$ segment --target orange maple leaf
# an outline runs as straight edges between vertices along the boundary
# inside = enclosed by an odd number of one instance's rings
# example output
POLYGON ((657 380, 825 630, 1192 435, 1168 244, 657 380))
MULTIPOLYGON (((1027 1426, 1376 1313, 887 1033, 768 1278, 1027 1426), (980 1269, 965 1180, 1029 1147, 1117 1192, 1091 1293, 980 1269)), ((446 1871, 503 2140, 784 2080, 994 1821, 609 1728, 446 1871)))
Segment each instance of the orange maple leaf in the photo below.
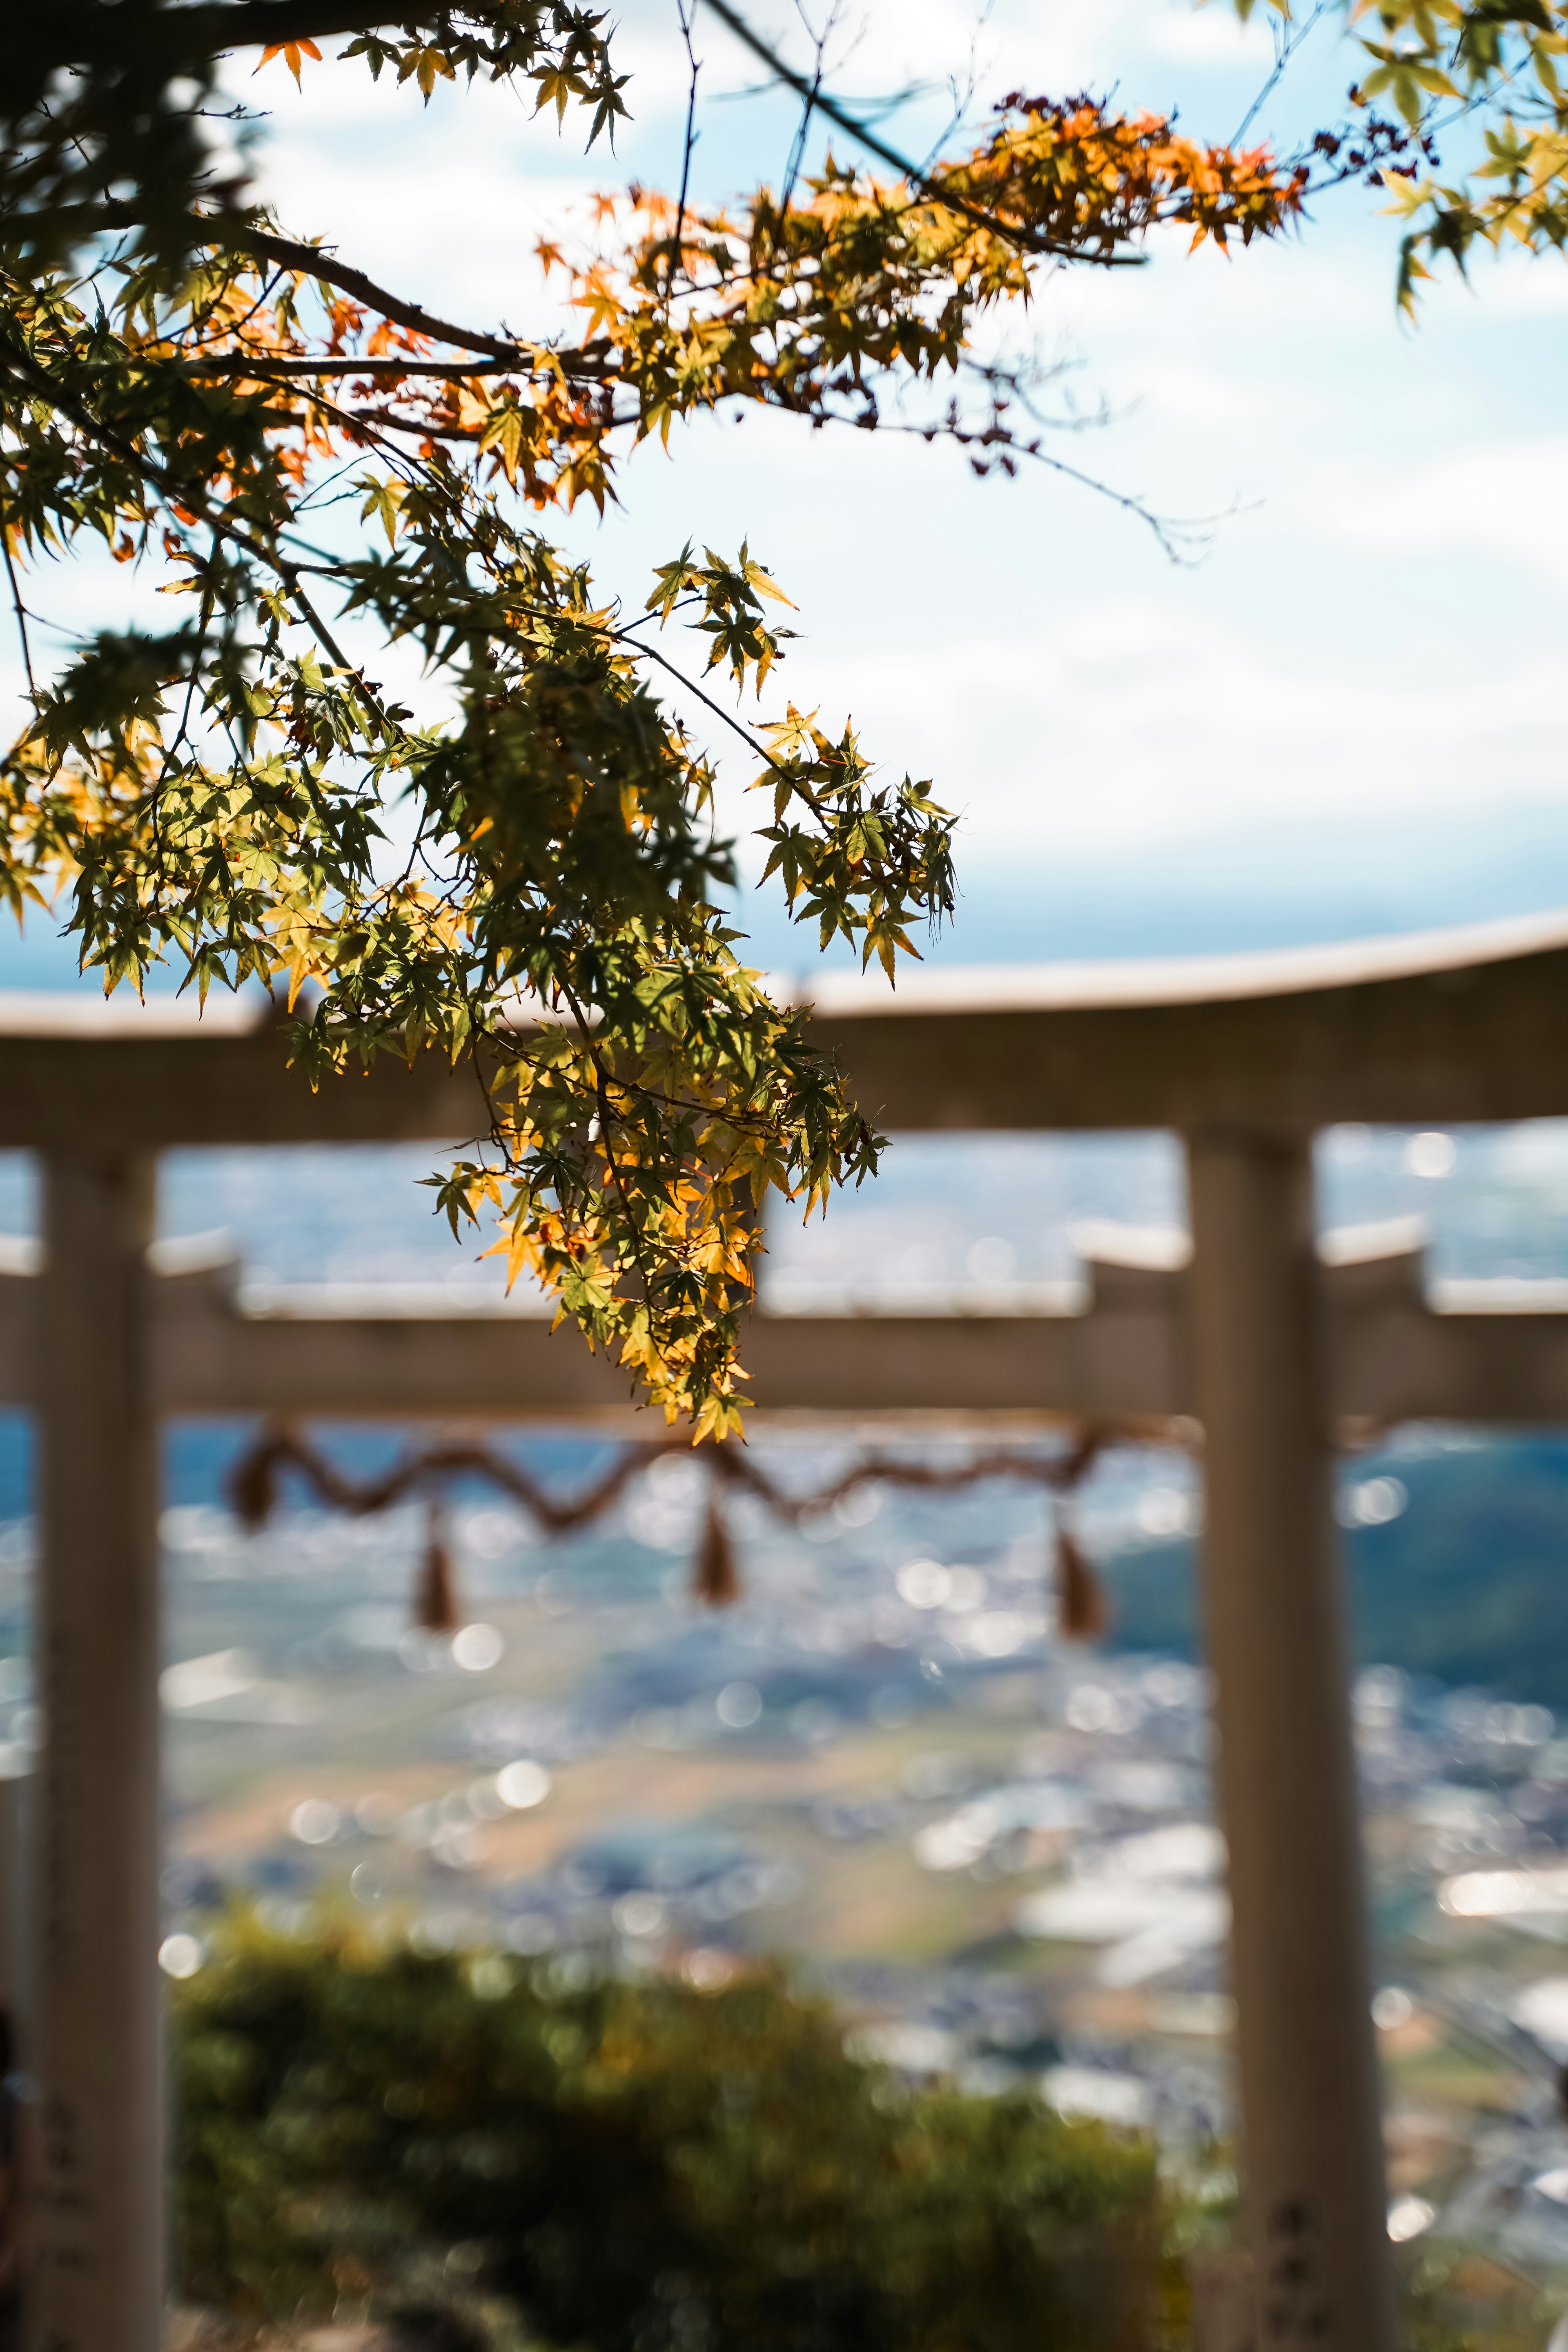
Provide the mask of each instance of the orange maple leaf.
POLYGON ((298 86, 301 87, 301 59, 307 56, 321 62, 321 52, 313 39, 304 38, 298 41, 288 41, 269 44, 264 48, 256 68, 257 72, 276 56, 281 54, 298 86))

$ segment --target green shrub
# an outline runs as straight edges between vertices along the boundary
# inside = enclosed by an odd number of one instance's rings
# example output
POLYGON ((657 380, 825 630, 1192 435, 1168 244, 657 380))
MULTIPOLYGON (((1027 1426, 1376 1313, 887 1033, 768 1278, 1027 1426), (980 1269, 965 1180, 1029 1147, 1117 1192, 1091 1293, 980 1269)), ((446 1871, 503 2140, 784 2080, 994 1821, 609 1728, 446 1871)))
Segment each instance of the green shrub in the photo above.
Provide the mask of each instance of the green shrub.
POLYGON ((277 2315, 394 2298, 416 2273, 469 2280, 509 2300, 546 2339, 611 2352, 1129 2352, 1147 2342, 1159 2240, 1152 2152, 1091 2126, 1067 2126, 1027 2099, 906 2093, 880 2070, 850 2061, 832 2010, 761 1975, 703 1992, 675 1982, 563 1984, 563 1969, 417 1955, 335 1934, 293 1942, 236 1922, 216 1961, 174 1993, 180 2268, 185 2294, 217 2308, 277 2315))

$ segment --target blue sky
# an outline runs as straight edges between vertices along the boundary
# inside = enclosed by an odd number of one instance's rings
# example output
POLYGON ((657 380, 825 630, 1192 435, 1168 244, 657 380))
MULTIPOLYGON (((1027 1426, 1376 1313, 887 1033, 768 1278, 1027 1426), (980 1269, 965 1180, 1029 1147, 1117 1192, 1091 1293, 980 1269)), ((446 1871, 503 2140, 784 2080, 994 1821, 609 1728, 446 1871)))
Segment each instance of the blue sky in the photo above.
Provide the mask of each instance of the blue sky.
MULTIPOLYGON (((562 527, 610 588, 640 604, 648 570, 691 536, 726 549, 745 534, 801 608, 780 696, 854 721, 880 761, 927 776, 963 815, 964 909, 946 952, 963 961, 1238 943, 1489 916, 1568 898, 1568 778, 1562 642, 1568 575, 1568 437, 1563 422, 1568 270, 1561 259, 1480 265, 1473 283, 1435 286, 1414 331, 1394 312, 1395 231, 1373 191, 1331 194, 1300 236, 1232 259, 1163 243, 1142 271, 1058 273, 1008 331, 1073 363, 1076 397, 1116 412, 1110 427, 1061 443, 1062 454, 1178 515, 1227 514, 1197 569, 1173 569, 1139 522, 1049 474, 977 483, 957 452, 861 436, 807 437, 779 418, 698 425, 626 467, 620 510, 562 527)), ((453 316, 528 329, 555 314, 530 255, 536 236, 571 225, 591 188, 676 180, 686 87, 671 0, 629 0, 618 17, 636 121, 612 158, 496 92, 390 93, 354 67, 310 67, 300 96, 278 64, 257 84, 273 113, 258 169, 288 225, 453 316)), ((1269 68, 1268 28, 1239 29, 1222 0, 1000 0, 981 26, 958 0, 864 0, 844 16, 837 87, 853 93, 928 85, 896 122, 911 146, 939 127, 943 78, 974 68, 982 101, 1012 89, 1115 90, 1124 105, 1174 108, 1194 135, 1229 137, 1269 68)), ((718 25, 701 17, 700 194, 718 198, 779 173, 789 121, 776 103, 736 100, 755 77, 718 25)), ((1284 143, 1338 113, 1356 53, 1325 25, 1254 126, 1284 143)), ((755 21, 805 54, 794 9, 756 0, 755 21)), ((52 583, 53 610, 68 621, 89 593, 52 583)), ((775 961, 789 946, 770 917, 758 938, 775 961)))

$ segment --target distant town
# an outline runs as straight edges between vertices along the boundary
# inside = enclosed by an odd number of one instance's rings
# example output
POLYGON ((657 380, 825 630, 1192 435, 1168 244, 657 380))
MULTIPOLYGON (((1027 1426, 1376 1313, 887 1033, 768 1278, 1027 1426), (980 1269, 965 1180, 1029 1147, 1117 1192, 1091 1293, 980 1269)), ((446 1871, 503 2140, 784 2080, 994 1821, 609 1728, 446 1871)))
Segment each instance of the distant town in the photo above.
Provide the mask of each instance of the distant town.
MULTIPOLYGON (((990 2092, 1026 2087, 1064 2113, 1152 2131, 1186 2192, 1223 2205, 1234 2195, 1224 1853, 1211 1802, 1206 1675, 1185 1657, 1086 1649, 1057 1639, 1040 1501, 998 1480, 948 1504, 870 1489, 787 1536, 748 1500, 728 1505, 745 1589, 728 1612, 697 1609, 687 1584, 706 1481, 692 1459, 658 1463, 593 1535, 547 1545, 510 1508, 466 1501, 453 1523, 465 1623, 450 1639, 414 1629, 408 1601, 424 1521, 412 1512, 359 1524, 299 1512, 249 1538, 216 1507, 178 1507, 165 1517, 172 1626, 163 1688, 170 1796, 163 1965, 175 1977, 199 1970, 234 1900, 288 1932, 332 1911, 428 1948, 471 1950, 492 1973, 681 1970, 700 1984, 773 1959, 842 2004, 854 2051, 903 2075, 990 2092)), ((1549 1708, 1373 1667, 1354 1685, 1378 1947, 1373 2012, 1389 2088, 1392 2235, 1450 2237, 1535 2272, 1568 2266, 1568 2144, 1559 2074, 1568 2057, 1568 1741, 1549 1708)), ((1178 1466, 1128 1454, 1107 1466, 1087 1515, 1089 1540, 1110 1569, 1192 1532, 1194 1502, 1178 1466)), ((21 1654, 0 1662, 0 1730, 10 1771, 25 1771, 37 1724, 21 1654)), ((1373 1523, 1405 1507, 1402 1483, 1386 1472, 1347 1484, 1341 1516, 1373 1523)), ((6 1626, 24 1620, 30 1534, 19 1520, 0 1530, 6 1626)), ((780 1480, 818 1475, 825 1455, 777 1445, 768 1457, 780 1480)))

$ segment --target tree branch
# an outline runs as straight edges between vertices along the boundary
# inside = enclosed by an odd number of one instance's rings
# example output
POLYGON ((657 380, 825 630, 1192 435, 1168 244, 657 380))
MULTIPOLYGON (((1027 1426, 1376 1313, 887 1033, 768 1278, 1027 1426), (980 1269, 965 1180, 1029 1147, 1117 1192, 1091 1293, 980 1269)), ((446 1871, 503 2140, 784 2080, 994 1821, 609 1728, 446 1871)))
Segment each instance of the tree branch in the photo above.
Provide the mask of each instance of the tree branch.
POLYGON ((360 33, 385 25, 406 26, 436 20, 449 12, 430 0, 233 0, 233 4, 168 7, 105 6, 100 0, 53 0, 53 5, 18 12, 7 30, 7 72, 24 82, 71 66, 102 67, 147 62, 150 55, 163 52, 165 62, 216 56, 229 49, 360 33))
MULTIPOLYGON (((471 331, 440 319, 379 286, 364 273, 337 260, 318 247, 249 226, 237 233, 232 242, 262 257, 301 271, 331 285, 382 314, 436 340, 488 354, 514 365, 533 366, 535 354, 504 339, 471 331)), ((580 353, 561 354, 561 362, 569 371, 597 375, 603 372, 597 362, 580 353)), ((209 241, 218 244, 228 242, 220 234, 209 241)), ((216 221, 201 225, 218 229, 216 221)))
POLYGON ((1059 258, 1090 262, 1099 267, 1140 267, 1142 255, 1087 252, 1070 244, 1006 222, 942 186, 820 89, 786 66, 767 43, 754 32, 728 0, 708 0, 710 6, 731 33, 786 87, 900 175, 927 199, 1026 250, 1059 258))
POLYGON ((674 234, 671 242, 667 285, 667 298, 680 267, 691 162, 698 133, 695 127, 695 114, 700 64, 694 52, 692 36, 698 0, 680 0, 679 21, 689 68, 689 81, 683 144, 681 173, 674 234))
POLYGON ((300 585, 300 567, 269 550, 251 534, 212 508, 198 486, 176 480, 165 468, 142 455, 132 443, 95 418, 59 387, 26 351, 0 331, 0 367, 7 367, 59 413, 131 467, 172 504, 182 505, 199 518, 215 534, 238 546, 279 577, 321 645, 340 670, 357 678, 388 738, 394 733, 391 722, 370 690, 358 666, 351 663, 300 585))
POLYGON ((37 707, 37 688, 32 660, 26 610, 22 598, 10 543, 8 528, 0 524, 0 546, 3 550, 27 682, 29 697, 37 707))
POLYGON ((195 378, 236 377, 258 379, 361 376, 403 376, 445 380, 489 379, 521 371, 508 362, 485 364, 400 357, 284 358, 260 352, 218 355, 206 359, 177 361, 183 373, 195 378))
MULTIPOLYGON (((381 314, 431 338, 468 351, 483 352, 512 366, 533 368, 538 353, 505 339, 471 331, 443 320, 396 295, 322 248, 260 228, 246 218, 216 214, 191 216, 192 243, 253 254, 328 283, 381 314)), ((19 235, 65 227, 84 235, 138 227, 147 216, 137 205, 110 201, 99 205, 63 208, 48 214, 16 213, 0 221, 0 247, 16 242, 19 235)), ((580 350, 551 352, 551 361, 571 377, 597 381, 604 376, 603 339, 580 350)))

